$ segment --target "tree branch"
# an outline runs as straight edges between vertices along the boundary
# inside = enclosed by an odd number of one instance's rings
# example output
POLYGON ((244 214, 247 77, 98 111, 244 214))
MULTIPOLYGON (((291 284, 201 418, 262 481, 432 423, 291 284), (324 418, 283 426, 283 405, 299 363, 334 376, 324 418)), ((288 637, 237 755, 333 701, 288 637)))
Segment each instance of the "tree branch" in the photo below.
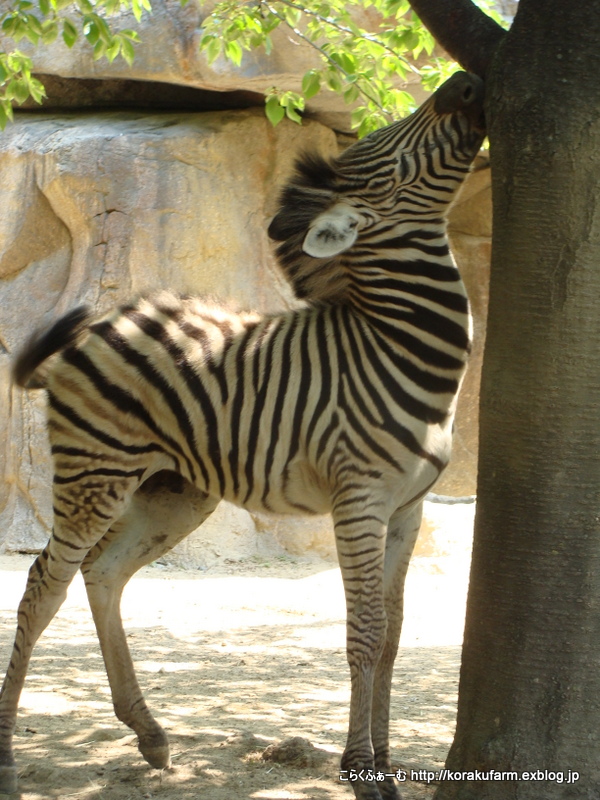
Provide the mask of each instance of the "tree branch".
MULTIPOLYGON (((299 38, 318 51, 339 73, 343 74, 350 84, 352 75, 333 59, 314 41, 297 28, 292 26, 276 9, 269 5, 268 0, 262 0, 266 8, 286 26, 299 38)), ((378 100, 369 93, 362 82, 360 86, 357 80, 354 84, 358 90, 367 100, 371 102, 385 115, 389 122, 393 121, 390 115, 384 108, 378 100)), ((311 12, 305 10, 305 13, 310 14, 311 12)), ((290 2, 286 4, 292 5, 290 2)))
POLYGON ((413 9, 438 42, 463 68, 484 78, 493 53, 502 38, 506 32, 492 19, 469 0, 409 0, 413 9))
MULTIPOLYGON (((325 17, 309 7, 295 3, 293 0, 279 0, 283 4, 300 11, 308 17, 312 17, 329 26, 345 34, 356 36, 356 33, 348 27, 341 25, 332 17, 325 17)), ((419 75, 419 71, 412 63, 409 58, 387 46, 383 41, 373 34, 361 29, 360 32, 360 37, 376 44, 389 53, 392 57, 401 61, 406 67, 417 75, 419 75)))

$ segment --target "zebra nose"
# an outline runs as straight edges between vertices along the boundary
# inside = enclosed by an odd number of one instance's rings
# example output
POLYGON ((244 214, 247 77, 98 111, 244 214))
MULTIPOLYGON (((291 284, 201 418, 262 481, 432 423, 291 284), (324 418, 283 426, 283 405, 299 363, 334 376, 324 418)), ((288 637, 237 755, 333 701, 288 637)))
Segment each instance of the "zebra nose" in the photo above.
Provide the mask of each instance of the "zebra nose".
POLYGON ((434 109, 439 114, 444 114, 463 111, 473 123, 480 117, 483 109, 484 85, 482 79, 472 73, 460 72, 455 74, 442 85, 434 94, 434 109))

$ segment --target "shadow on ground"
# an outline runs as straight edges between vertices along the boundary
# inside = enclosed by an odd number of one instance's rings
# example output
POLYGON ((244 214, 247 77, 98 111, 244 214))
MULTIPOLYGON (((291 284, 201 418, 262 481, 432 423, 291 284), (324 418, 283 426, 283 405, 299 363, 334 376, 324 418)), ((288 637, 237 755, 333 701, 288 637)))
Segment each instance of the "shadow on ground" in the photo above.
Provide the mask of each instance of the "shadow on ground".
MULTIPOLYGON (((127 605, 126 624, 132 654, 148 704, 171 736, 173 770, 151 770, 137 752, 135 736, 114 717, 106 678, 90 615, 79 599, 62 609, 37 645, 23 696, 15 740, 21 792, 10 799, 35 800, 76 797, 86 800, 132 800, 139 798, 230 800, 350 800, 352 792, 337 780, 339 760, 345 742, 349 695, 348 671, 344 648, 344 623, 337 606, 318 615, 319 596, 304 614, 298 604, 284 612, 286 598, 266 606, 248 594, 262 579, 253 576, 244 586, 237 624, 232 625, 237 603, 231 601, 233 583, 225 576, 208 585, 201 577, 197 581, 201 613, 163 577, 146 581, 150 593, 127 605), (314 766, 298 768, 261 760, 263 747, 293 736, 306 737, 322 754, 314 766), (148 624, 155 603, 162 620, 175 620, 174 628, 157 619, 148 624), (143 624, 136 624, 136 606, 143 624), (220 613, 227 625, 218 627, 220 613), (254 736, 231 736, 243 731, 254 736)), ((419 770, 441 768, 453 734, 460 651, 457 646, 403 648, 395 669, 391 738, 394 767, 419 770)), ((14 612, 6 610, 0 615, 0 657, 7 663, 14 632, 14 612)), ((431 797, 434 788, 411 782, 403 789, 406 800, 431 797)))

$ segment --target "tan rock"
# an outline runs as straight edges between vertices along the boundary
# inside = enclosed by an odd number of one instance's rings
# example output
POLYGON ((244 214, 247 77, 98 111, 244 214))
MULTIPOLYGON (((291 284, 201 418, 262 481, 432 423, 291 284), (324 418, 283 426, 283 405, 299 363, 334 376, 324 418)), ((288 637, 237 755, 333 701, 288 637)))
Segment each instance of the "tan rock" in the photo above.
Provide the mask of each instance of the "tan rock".
POLYGON ((285 552, 295 556, 317 557, 329 561, 338 561, 332 522, 330 515, 320 515, 299 517, 259 514, 252 514, 258 532, 272 534, 278 544, 285 552))
POLYGON ((478 161, 477 168, 473 171, 464 185, 456 202, 452 208, 449 224, 450 233, 469 235, 480 237, 492 237, 492 211, 491 182, 489 165, 485 157, 481 157, 478 161))
POLYGON ((476 494, 478 444, 479 392, 484 348, 488 301, 491 252, 491 186, 490 171, 484 160, 468 179, 456 203, 451 210, 448 228, 452 250, 468 292, 473 318, 473 347, 466 376, 459 396, 454 426, 453 449, 450 465, 434 488, 434 492, 454 496, 468 496, 476 494))
POLYGON ((284 555, 285 551, 279 546, 272 532, 268 530, 259 531, 255 525, 252 516, 245 510, 226 502, 221 502, 213 513, 198 530, 186 538, 160 561, 165 563, 183 568, 206 569, 219 562, 244 560, 261 555, 284 555))

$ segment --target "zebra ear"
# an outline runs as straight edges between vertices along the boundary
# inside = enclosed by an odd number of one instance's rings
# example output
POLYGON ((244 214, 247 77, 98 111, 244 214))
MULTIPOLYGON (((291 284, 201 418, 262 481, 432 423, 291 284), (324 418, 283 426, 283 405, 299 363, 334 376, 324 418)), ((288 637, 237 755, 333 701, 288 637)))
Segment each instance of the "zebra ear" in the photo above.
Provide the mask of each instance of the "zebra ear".
POLYGON ((317 216, 310 226, 303 242, 302 248, 305 253, 316 258, 325 258, 337 255, 351 247, 357 239, 360 216, 348 206, 340 204, 317 216))

